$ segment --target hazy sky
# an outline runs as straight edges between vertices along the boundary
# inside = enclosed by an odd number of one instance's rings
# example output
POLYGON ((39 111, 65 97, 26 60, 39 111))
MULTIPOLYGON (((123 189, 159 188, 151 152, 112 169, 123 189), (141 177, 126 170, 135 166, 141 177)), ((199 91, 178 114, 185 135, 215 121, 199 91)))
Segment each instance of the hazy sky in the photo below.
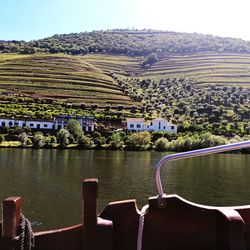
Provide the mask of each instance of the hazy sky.
POLYGON ((0 0, 0 40, 29 40, 48 37, 54 34, 100 30, 119 28, 135 28, 140 29, 147 28, 185 32, 195 32, 200 33, 234 37, 250 40, 250 0, 0 0))

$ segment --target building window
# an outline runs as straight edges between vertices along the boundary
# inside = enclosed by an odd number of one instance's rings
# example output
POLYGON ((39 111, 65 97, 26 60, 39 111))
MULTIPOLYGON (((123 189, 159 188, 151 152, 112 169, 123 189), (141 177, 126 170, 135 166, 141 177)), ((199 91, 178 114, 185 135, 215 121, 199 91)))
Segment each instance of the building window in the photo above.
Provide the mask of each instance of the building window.
POLYGON ((13 124, 18 125, 18 121, 14 121, 16 122, 13 124))
POLYGON ((150 125, 151 126, 154 124, 151 122, 150 125))
POLYGON ((4 122, 2 122, 2 127, 5 127, 6 123, 4 122))
POLYGON ((21 125, 24 127, 26 127, 26 123, 25 122, 21 125))
POLYGON ((12 126, 13 124, 13 122, 11 120, 9 123, 9 126, 12 126))
POLYGON ((141 128, 141 124, 137 124, 136 126, 137 128, 141 128))
POLYGON ((30 123, 30 127, 33 127, 35 125, 32 123, 30 123))
POLYGON ((46 124, 44 124, 44 128, 47 128, 49 126, 46 124))
POLYGON ((134 124, 130 124, 130 128, 134 128, 134 124))
POLYGON ((171 126, 171 129, 174 130, 175 128, 175 126, 171 126))
POLYGON ((161 123, 160 121, 159 124, 159 128, 161 124, 161 123))
POLYGON ((165 129, 165 126, 162 128, 165 129))

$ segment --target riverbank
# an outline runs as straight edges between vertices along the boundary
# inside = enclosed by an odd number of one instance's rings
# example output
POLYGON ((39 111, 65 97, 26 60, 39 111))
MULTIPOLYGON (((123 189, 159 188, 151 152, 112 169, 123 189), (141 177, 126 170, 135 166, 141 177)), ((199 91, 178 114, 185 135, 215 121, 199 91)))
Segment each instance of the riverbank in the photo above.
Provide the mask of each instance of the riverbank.
MULTIPOLYGON (((127 147, 129 146, 123 144, 123 147, 118 147, 116 148, 110 144, 105 144, 100 147, 96 147, 96 144, 91 147, 81 147, 78 143, 74 143, 63 146, 59 143, 55 143, 48 145, 43 145, 41 148, 33 145, 34 144, 24 145, 19 141, 5 141, 0 144, 0 148, 8 148, 31 149, 45 149, 74 150, 101 150, 124 151, 150 151, 173 152, 183 152, 198 149, 221 145, 243 141, 240 137, 229 140, 221 140, 221 138, 215 138, 218 140, 212 141, 205 137, 209 135, 204 135, 198 140, 194 141, 189 137, 185 141, 181 136, 181 139, 177 138, 176 140, 170 141, 163 137, 161 137, 154 143, 151 142, 148 146, 136 145, 132 147, 127 147)), ((250 154, 250 150, 248 147, 244 149, 238 150, 238 152, 250 154)))

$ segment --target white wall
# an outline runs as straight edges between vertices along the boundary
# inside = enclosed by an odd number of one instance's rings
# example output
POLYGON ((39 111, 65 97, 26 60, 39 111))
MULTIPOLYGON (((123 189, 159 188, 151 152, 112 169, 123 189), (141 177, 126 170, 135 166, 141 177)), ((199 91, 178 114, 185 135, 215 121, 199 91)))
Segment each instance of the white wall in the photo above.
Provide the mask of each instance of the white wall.
POLYGON ((3 124, 4 121, 5 123, 5 127, 24 127, 24 123, 26 127, 30 127, 32 129, 37 129, 37 125, 40 125, 40 128, 43 129, 53 129, 53 124, 55 123, 51 122, 36 121, 32 121, 18 120, 12 119, 6 119, 4 118, 0 119, 0 126, 4 125, 3 124), (10 126, 10 121, 13 124, 10 126), (33 127, 32 125, 33 123, 33 127))
POLYGON ((136 132, 140 131, 144 131, 144 121, 127 121, 127 130, 130 131, 138 131, 136 132))
POLYGON ((159 131, 168 132, 172 132, 176 133, 177 131, 177 126, 173 124, 169 123, 164 119, 155 119, 153 120, 152 121, 152 125, 148 126, 150 127, 146 129, 150 131, 159 131))
MULTIPOLYGON (((1 128, 4 121, 5 123, 5 127, 12 127, 18 126, 19 127, 23 127, 23 124, 25 124, 25 126, 30 128, 33 129, 53 129, 57 130, 59 129, 58 127, 60 124, 62 129, 63 128, 67 125, 67 122, 64 121, 64 123, 58 123, 57 119, 55 122, 45 121, 35 121, 17 120, 9 118, 0 118, 0 126, 1 128), (10 122, 12 123, 11 126, 10 126, 10 122), (40 124, 40 128, 39 126, 40 124)), ((88 131, 93 132, 94 130, 94 120, 87 120, 86 126, 85 127, 85 131, 88 131)), ((84 124, 80 124, 82 128, 82 126, 84 124)), ((80 122, 83 123, 83 121, 80 122)))
POLYGON ((164 119, 155 119, 150 122, 150 123, 148 122, 146 123, 150 125, 146 125, 145 121, 127 121, 127 130, 130 131, 137 131, 137 132, 146 130, 147 131, 153 132, 155 131, 172 132, 177 133, 177 125, 172 124, 168 122, 164 119), (132 125, 133 127, 130 126, 132 125))

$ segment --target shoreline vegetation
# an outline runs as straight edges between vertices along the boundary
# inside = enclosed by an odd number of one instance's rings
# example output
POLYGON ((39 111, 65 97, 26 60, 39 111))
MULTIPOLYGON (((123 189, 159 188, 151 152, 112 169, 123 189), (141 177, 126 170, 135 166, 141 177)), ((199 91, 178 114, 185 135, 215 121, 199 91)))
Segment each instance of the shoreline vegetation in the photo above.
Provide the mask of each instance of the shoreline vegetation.
MULTIPOLYGON (((38 149, 42 148, 47 149, 84 149, 111 150, 119 150, 142 151, 150 150, 161 151, 171 151, 180 152, 215 146, 242 141, 250 139, 249 134, 242 137, 235 135, 234 137, 228 138, 219 135, 215 135, 210 132, 187 132, 183 133, 155 132, 150 133, 146 131, 130 133, 127 133, 123 131, 110 133, 106 133, 94 132, 90 134, 85 134, 82 130, 80 125, 76 120, 72 119, 69 122, 67 127, 61 129, 56 133, 54 132, 50 134, 46 132, 46 135, 41 131, 36 132, 28 130, 27 128, 15 128, 7 129, 6 133, 0 133, 0 148, 30 148, 38 149)), ((240 151, 242 152, 249 153, 248 149, 240 151)))

